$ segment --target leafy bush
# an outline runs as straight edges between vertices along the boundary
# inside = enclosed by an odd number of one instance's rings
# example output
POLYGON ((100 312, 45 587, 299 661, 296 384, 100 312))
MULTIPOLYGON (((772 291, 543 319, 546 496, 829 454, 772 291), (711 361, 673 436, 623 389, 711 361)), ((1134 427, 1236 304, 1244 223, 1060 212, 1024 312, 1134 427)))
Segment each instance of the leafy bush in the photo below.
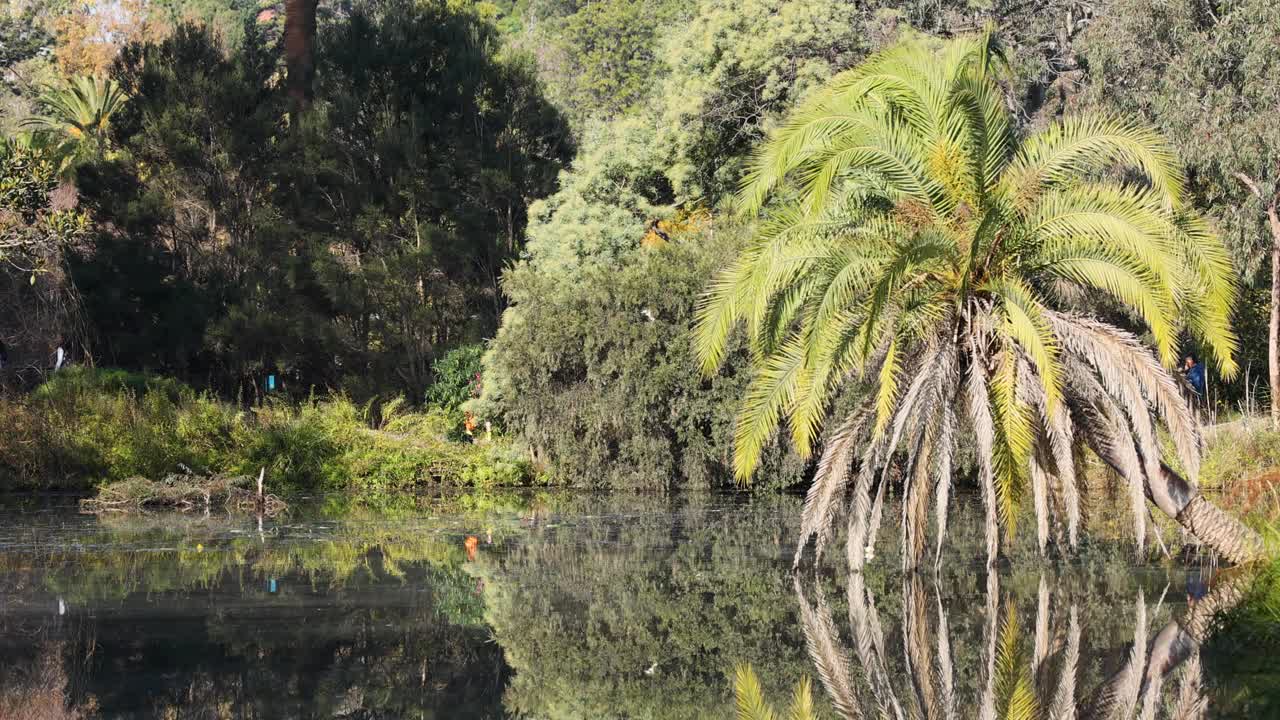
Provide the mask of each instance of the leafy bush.
POLYGON ((483 344, 477 343, 454 348, 432 364, 434 383, 427 389, 426 399, 429 404, 452 410, 459 407, 473 397, 482 370, 483 344))
POLYGON ((531 465, 501 439, 485 444, 450 442, 447 412, 409 413, 400 411, 401 403, 387 404, 397 414, 380 429, 370 428, 368 412, 342 396, 293 406, 280 402, 244 411, 172 381, 111 371, 78 370, 47 384, 27 396, 0 399, 0 487, 80 487, 138 477, 158 479, 185 466, 198 473, 253 475, 264 468, 273 491, 403 490, 424 482, 444 482, 477 486, 526 484, 532 478, 531 465))
MULTIPOLYGON (((708 277, 736 241, 724 228, 708 228, 650 250, 637 247, 613 264, 589 264, 570 271, 558 260, 544 267, 538 255, 507 272, 503 287, 513 302, 485 360, 485 396, 474 407, 485 417, 497 417, 531 448, 538 461, 547 465, 558 483, 589 487, 665 489, 677 487, 708 488, 728 481, 727 465, 735 415, 748 378, 735 372, 704 379, 693 354, 691 333, 694 309, 708 277)), ((775 444, 762 483, 772 486, 792 485, 801 479, 805 465, 775 444)))

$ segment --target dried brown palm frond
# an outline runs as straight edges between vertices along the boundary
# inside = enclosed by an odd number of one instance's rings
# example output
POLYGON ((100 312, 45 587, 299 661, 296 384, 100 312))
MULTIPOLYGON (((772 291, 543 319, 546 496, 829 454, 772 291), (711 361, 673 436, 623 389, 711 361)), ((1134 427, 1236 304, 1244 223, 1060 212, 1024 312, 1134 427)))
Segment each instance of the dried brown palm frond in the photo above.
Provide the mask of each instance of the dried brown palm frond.
POLYGON ((800 580, 796 578, 795 589, 800 605, 802 627, 810 657, 816 668, 820 682, 825 689, 837 711, 850 720, 856 720, 862 717, 857 696, 853 688, 848 656, 841 643, 829 609, 822 594, 818 592, 816 606, 812 606, 805 597, 800 580))
POLYGON ((863 446, 868 415, 864 412, 851 415, 826 442, 827 451, 823 454, 805 500, 801 523, 800 538, 793 565, 798 566, 806 543, 811 537, 815 539, 815 557, 820 559, 831 534, 836 515, 842 504, 848 477, 851 471, 855 452, 863 446))
POLYGON ((1074 605, 1070 609, 1067 645, 1063 655, 1058 684, 1050 706, 1049 720, 1074 720, 1076 716, 1076 678, 1079 661, 1080 641, 1080 628, 1077 609, 1074 605))

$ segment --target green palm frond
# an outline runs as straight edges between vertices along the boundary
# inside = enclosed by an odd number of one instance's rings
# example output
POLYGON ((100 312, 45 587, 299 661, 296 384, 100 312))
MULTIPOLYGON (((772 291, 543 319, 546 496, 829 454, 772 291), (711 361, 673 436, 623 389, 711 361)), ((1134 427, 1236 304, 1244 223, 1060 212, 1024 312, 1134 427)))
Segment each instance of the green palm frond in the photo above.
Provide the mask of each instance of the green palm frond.
POLYGON ((113 80, 88 76, 75 76, 57 84, 44 85, 36 101, 43 113, 24 120, 21 126, 36 133, 45 133, 60 138, 70 149, 87 148, 100 153, 106 140, 112 117, 125 103, 127 96, 119 84, 113 80))
POLYGON ((758 677, 750 665, 740 664, 734 669, 734 688, 738 720, 776 720, 775 712, 764 699, 758 677))
POLYGON ((1155 191, 1172 207, 1181 206, 1184 181, 1174 153, 1164 138, 1154 130, 1122 119, 1102 114, 1084 113, 1067 119, 1031 137, 1023 144, 1005 175, 1007 195, 1032 202, 1042 190, 1074 184, 1100 171, 1121 167, 1132 167, 1146 175, 1155 191))
MULTIPOLYGON (((989 531, 989 562, 998 550, 998 525, 1011 535, 1029 484, 1033 490, 1041 536, 1050 506, 1064 512, 1073 543, 1079 518, 1074 459, 1076 440, 1099 441, 1124 431, 1136 462, 1129 469, 1134 489, 1161 466, 1158 425, 1168 428, 1180 459, 1193 477, 1198 466, 1199 436, 1169 374, 1184 336, 1207 347, 1223 375, 1235 373, 1238 341, 1228 322, 1237 291, 1228 253, 1213 229, 1183 201, 1184 179, 1169 144, 1152 130, 1119 117, 1081 114, 1024 137, 1018 134, 1001 80, 1008 67, 990 33, 942 40, 913 34, 832 80, 792 113, 752 158, 737 202, 758 223, 755 241, 713 283, 698 313, 697 346, 703 369, 710 373, 723 361, 736 328, 744 325, 755 376, 740 411, 735 439, 735 475, 749 480, 767 442, 784 422, 800 455, 808 455, 822 437, 826 416, 851 380, 866 387, 871 451, 861 461, 874 467, 854 474, 821 461, 832 483, 885 477, 901 441, 908 469, 916 456, 944 468, 964 430, 920 432, 918 426, 946 416, 967 423, 977 436, 989 531), (1083 292, 1142 322, 1145 342, 1110 335, 1070 312, 1083 292), (1084 428, 1086 406, 1110 408, 1105 432, 1084 428), (938 348, 949 354, 946 362, 921 362, 938 348), (945 388, 918 398, 912 387, 945 388), (1095 390, 1105 396, 1095 404, 1084 399, 1095 390)), ((834 488, 826 486, 805 509, 806 540, 830 519, 834 488)), ((846 438, 824 449, 854 465, 846 438)), ((942 494, 947 485, 934 480, 912 491, 942 494)), ((877 506, 860 500, 859 511, 875 514, 877 506)), ((874 537, 875 520, 858 525, 874 537)))
POLYGON ((806 675, 797 685, 793 694, 792 701, 787 714, 787 720, 812 720, 816 717, 813 704, 812 689, 812 683, 806 675))

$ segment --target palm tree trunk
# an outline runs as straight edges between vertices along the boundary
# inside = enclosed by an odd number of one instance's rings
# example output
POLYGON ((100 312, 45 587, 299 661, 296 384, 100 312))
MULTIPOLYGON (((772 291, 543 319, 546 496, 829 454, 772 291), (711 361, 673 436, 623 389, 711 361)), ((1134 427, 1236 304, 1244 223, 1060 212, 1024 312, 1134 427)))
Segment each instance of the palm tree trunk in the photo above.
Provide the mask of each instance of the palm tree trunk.
MULTIPOLYGON (((1182 527, 1229 562, 1239 564, 1258 559, 1262 555, 1263 545, 1261 537, 1253 530, 1203 496, 1198 489, 1190 484, 1176 472, 1162 463, 1160 476, 1147 479, 1146 495, 1153 503, 1182 527)), ((1102 448, 1099 457, 1119 473, 1121 465, 1106 448, 1102 448)))
POLYGON ((311 94, 311 85, 314 72, 314 46, 316 31, 316 10, 318 0, 285 0, 286 15, 283 36, 283 40, 287 69, 287 90, 298 110, 304 109, 309 105, 311 94))

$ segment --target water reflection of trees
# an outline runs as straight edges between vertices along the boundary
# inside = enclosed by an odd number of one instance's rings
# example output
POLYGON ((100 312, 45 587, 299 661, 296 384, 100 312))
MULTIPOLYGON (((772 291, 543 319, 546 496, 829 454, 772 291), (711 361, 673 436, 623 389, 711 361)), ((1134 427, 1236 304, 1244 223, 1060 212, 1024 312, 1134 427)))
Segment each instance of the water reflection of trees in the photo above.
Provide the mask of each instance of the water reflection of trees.
MULTIPOLYGON (((515 673, 505 695, 507 710, 546 718, 713 718, 733 715, 725 673, 742 661, 753 666, 767 696, 782 704, 800 678, 813 673, 804 632, 806 614, 788 570, 797 504, 785 498, 773 503, 752 503, 727 513, 677 502, 630 516, 600 516, 561 527, 536 529, 508 555, 482 565, 486 586, 486 616, 515 673)), ((864 665, 849 655, 848 683, 894 684, 913 668, 929 668, 929 676, 948 677, 919 689, 938 708, 954 707, 949 717, 970 718, 973 700, 964 693, 981 685, 988 655, 985 574, 972 571, 982 563, 981 520, 963 524, 937 579, 919 590, 902 586, 898 571, 881 562, 847 581, 878 601, 871 607, 846 597, 844 570, 824 564, 804 587, 810 601, 820 598, 837 617, 852 610, 863 648, 881 647, 881 663, 864 665), (950 670, 942 674, 935 643, 926 650, 922 638, 934 639, 942 628, 950 670)), ((1115 661, 1114 648, 1133 639, 1132 612, 1137 593, 1153 598, 1183 574, 1167 568, 1133 565, 1131 549, 1096 543, 1074 562, 1044 565, 1033 546, 1010 548, 1017 562, 1001 571, 1004 597, 995 638, 1011 606, 1028 618, 1036 611, 1042 571, 1055 600, 1053 624, 1045 627, 1055 663, 1066 645, 1066 607, 1078 606, 1080 680, 1090 688, 1103 680, 1103 660, 1115 661)), ((1171 617, 1171 601, 1150 613, 1157 623, 1171 617)), ((909 711, 900 687, 894 685, 905 718, 909 711)), ((898 540, 895 530, 887 527, 886 548, 898 540)))
POLYGON ((1138 587, 1128 613, 1113 613, 1112 620, 1131 628, 1131 641, 1117 646, 1087 646, 1096 629, 1082 624, 1080 603, 1041 574, 1033 610, 1020 608, 1014 596, 1001 593, 999 573, 986 574, 981 636, 958 646, 950 617, 967 611, 947 608, 935 578, 910 573, 900 582, 901 614, 895 627, 886 628, 862 573, 850 574, 846 584, 847 628, 842 632, 826 592, 818 585, 794 580, 809 659, 838 716, 849 719, 894 718, 1009 720, 1016 718, 1080 719, 1155 718, 1191 719, 1205 717, 1209 700, 1204 690, 1200 651, 1216 615, 1239 601, 1246 583, 1240 577, 1227 578, 1177 614, 1165 607, 1164 596, 1152 606, 1138 587), (1162 625, 1155 624, 1157 614, 1170 614, 1162 625), (1034 621, 1024 629, 1021 619, 1028 614, 1034 621), (895 633, 901 641, 900 649, 892 640, 895 633))
POLYGON ((786 567, 798 504, 788 497, 730 506, 648 497, 629 507, 614 498, 580 509, 582 515, 566 526, 538 528, 502 559, 485 563, 486 617, 515 674, 504 696, 508 713, 539 718, 727 718, 732 715, 724 672, 738 662, 751 662, 771 695, 786 691, 806 672, 806 656, 786 567))
POLYGON ((0 554, 0 718, 84 718, 101 716, 282 718, 287 717, 428 717, 455 712, 468 717, 497 717, 507 673, 500 648, 490 642, 474 577, 466 572, 461 540, 410 524, 366 522, 355 516, 346 522, 321 522, 328 532, 310 538, 273 535, 269 525, 259 537, 253 523, 187 522, 177 529, 164 518, 138 518, 95 523, 59 544, 79 546, 0 554))

